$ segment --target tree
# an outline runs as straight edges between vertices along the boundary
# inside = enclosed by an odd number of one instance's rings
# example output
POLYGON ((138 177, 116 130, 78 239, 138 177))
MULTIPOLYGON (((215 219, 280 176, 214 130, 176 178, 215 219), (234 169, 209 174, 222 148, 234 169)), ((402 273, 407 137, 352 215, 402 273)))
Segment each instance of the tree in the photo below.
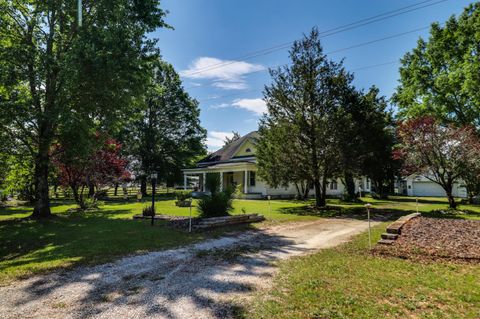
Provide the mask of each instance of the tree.
POLYGON ((478 32, 480 28, 480 3, 476 2, 468 6, 458 18, 452 16, 443 27, 438 23, 432 24, 428 41, 420 39, 415 49, 405 55, 401 61, 400 74, 400 84, 393 97, 393 101, 397 104, 402 118, 412 118, 426 115, 435 117, 445 124, 453 123, 458 126, 473 125, 478 129, 480 125, 480 59, 478 58, 480 45, 480 36, 478 32))
POLYGON ((145 37, 147 33, 164 26, 163 18, 165 13, 159 6, 159 1, 111 0, 83 1, 83 25, 79 27, 76 20, 76 1, 62 1, 0 0, 0 130, 17 143, 26 146, 34 160, 34 173, 35 205, 32 217, 50 217, 48 178, 51 146, 64 128, 73 121, 83 121, 104 129, 115 126, 136 97, 143 93, 148 74, 147 69, 149 61, 159 55, 155 45, 156 41, 145 37))
POLYGON ((226 146, 235 141, 241 138, 240 134, 238 132, 234 131, 232 131, 233 135, 230 139, 227 135, 226 137, 225 135, 224 146, 226 146))
POLYGON ((85 208, 84 193, 85 188, 91 184, 100 187, 106 185, 111 184, 120 179, 128 179, 130 174, 126 169, 127 164, 126 160, 120 157, 121 144, 110 138, 103 137, 98 133, 95 138, 96 142, 88 154, 84 149, 79 153, 75 147, 70 147, 71 144, 63 145, 57 144, 53 150, 53 162, 58 170, 60 183, 65 186, 71 188, 76 202, 81 208, 85 208))
POLYGON ((302 162, 302 151, 294 141, 293 139, 285 139, 289 134, 296 135, 300 133, 292 130, 299 128, 280 121, 276 122, 275 125, 270 126, 262 121, 260 126, 259 133, 262 138, 259 139, 257 147, 257 162, 261 163, 258 167, 258 174, 270 185, 274 187, 288 187, 290 183, 295 184, 299 198, 307 199, 311 183, 309 179, 309 168, 306 162, 302 162), (295 163, 295 169, 292 169, 291 163, 295 163))
POLYGON ((432 117, 423 117, 416 119, 409 120, 400 124, 398 128, 398 137, 400 143, 394 152, 394 157, 403 160, 403 170, 405 174, 421 174, 430 180, 441 186, 445 191, 451 208, 456 208, 457 205, 454 198, 452 190, 455 183, 460 181, 465 171, 469 169, 467 164, 471 159, 472 155, 476 152, 477 141, 477 137, 473 128, 469 127, 457 128, 452 125, 447 126, 440 124, 432 117))
MULTIPOLYGON (((323 53, 319 38, 318 30, 314 28, 309 35, 294 43, 289 53, 291 61, 291 66, 286 66, 270 71, 273 84, 265 87, 264 96, 268 108, 268 112, 263 119, 260 127, 262 146, 267 146, 265 151, 259 146, 258 163, 262 177, 269 181, 276 174, 275 169, 282 166, 282 172, 292 171, 290 183, 302 180, 312 182, 315 190, 316 206, 326 206, 326 182, 340 171, 340 151, 338 145, 339 138, 337 137, 339 118, 343 116, 342 104, 346 95, 353 89, 351 85, 352 76, 344 70, 342 63, 338 63, 328 60, 323 53), (296 160, 282 163, 262 152, 267 152, 274 148, 273 144, 279 142, 287 147, 285 157, 296 160), (264 133, 275 129, 279 124, 283 128, 271 134, 264 133)), ((287 175, 283 174, 279 181, 286 182, 287 175)))
POLYGON ((146 194, 146 176, 154 171, 158 174, 158 181, 171 185, 181 179, 181 169, 193 164, 199 155, 205 155, 204 140, 207 132, 200 126, 198 102, 190 97, 183 87, 179 76, 171 65, 158 59, 154 64, 152 79, 143 102, 139 104, 137 113, 139 116, 133 123, 131 131, 126 134, 130 136, 130 152, 138 161, 137 171, 142 180, 142 193, 146 194))

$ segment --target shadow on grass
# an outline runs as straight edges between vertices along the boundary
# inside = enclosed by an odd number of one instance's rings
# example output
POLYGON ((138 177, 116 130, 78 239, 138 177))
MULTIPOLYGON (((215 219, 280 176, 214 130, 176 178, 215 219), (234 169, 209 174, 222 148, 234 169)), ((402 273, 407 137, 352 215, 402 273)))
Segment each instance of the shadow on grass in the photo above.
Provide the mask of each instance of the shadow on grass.
MULTIPOLYGON (((215 230, 211 232, 190 234, 165 227, 165 221, 156 221, 154 227, 150 226, 149 221, 126 219, 111 219, 103 211, 98 213, 68 214, 57 215, 47 220, 32 220, 28 218, 0 221, 0 277, 15 277, 17 273, 26 273, 37 272, 42 269, 48 270, 53 268, 83 264, 93 264, 105 262, 123 255, 154 250, 160 250, 187 244, 214 236, 232 229, 215 230)), ((115 211, 115 214, 129 214, 130 210, 115 211)))
MULTIPOLYGON (((300 216, 313 216, 327 218, 346 218, 363 220, 367 220, 367 213, 365 207, 344 207, 328 205, 324 208, 317 208, 311 205, 303 205, 305 206, 293 207, 287 207, 278 209, 278 212, 285 214, 292 214, 300 216)), ((391 209, 381 209, 371 208, 371 219, 377 221, 393 221, 404 215, 412 213, 414 211, 391 209)))

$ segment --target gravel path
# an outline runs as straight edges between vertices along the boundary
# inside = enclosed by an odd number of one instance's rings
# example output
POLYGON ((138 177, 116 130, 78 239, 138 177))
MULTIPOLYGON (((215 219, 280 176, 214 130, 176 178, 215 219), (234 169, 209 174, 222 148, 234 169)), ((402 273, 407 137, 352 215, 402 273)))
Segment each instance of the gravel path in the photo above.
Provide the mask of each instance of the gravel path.
POLYGON ((352 219, 322 219, 314 222, 290 223, 284 224, 257 231, 252 231, 226 236, 178 249, 151 253, 121 259, 115 262, 91 267, 80 267, 73 270, 56 272, 15 282, 8 286, 0 287, 0 318, 6 318, 207 318, 228 318, 232 316, 232 311, 236 305, 247 303, 251 291, 268 287, 271 279, 276 271, 274 261, 337 245, 348 240, 354 235, 366 230, 368 226, 366 222, 352 219))

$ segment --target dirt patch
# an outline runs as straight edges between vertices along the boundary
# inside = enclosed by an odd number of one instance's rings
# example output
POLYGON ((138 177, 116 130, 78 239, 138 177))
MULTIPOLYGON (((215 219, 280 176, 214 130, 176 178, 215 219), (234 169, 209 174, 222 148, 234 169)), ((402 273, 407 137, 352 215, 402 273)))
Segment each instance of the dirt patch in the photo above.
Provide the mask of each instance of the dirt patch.
POLYGON ((433 218, 419 217, 408 222, 403 226, 401 235, 392 246, 385 246, 377 245, 375 249, 376 254, 390 255, 402 258, 421 260, 436 260, 440 259, 461 262, 480 263, 480 221, 455 219, 433 218))

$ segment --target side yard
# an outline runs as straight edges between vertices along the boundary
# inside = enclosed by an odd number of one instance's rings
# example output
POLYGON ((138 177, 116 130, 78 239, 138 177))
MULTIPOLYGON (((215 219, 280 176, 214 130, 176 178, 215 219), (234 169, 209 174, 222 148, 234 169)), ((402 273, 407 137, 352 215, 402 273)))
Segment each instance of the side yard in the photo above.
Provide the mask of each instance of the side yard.
MULTIPOLYGON (((448 263, 421 263, 389 257, 372 256, 368 250, 368 235, 364 233, 351 242, 338 247, 324 250, 316 254, 280 262, 280 274, 275 278, 274 285, 266 291, 258 292, 253 305, 239 305, 238 317, 247 318, 480 318, 480 266, 448 263)), ((374 239, 378 240, 388 223, 384 223, 374 229, 374 239)))

